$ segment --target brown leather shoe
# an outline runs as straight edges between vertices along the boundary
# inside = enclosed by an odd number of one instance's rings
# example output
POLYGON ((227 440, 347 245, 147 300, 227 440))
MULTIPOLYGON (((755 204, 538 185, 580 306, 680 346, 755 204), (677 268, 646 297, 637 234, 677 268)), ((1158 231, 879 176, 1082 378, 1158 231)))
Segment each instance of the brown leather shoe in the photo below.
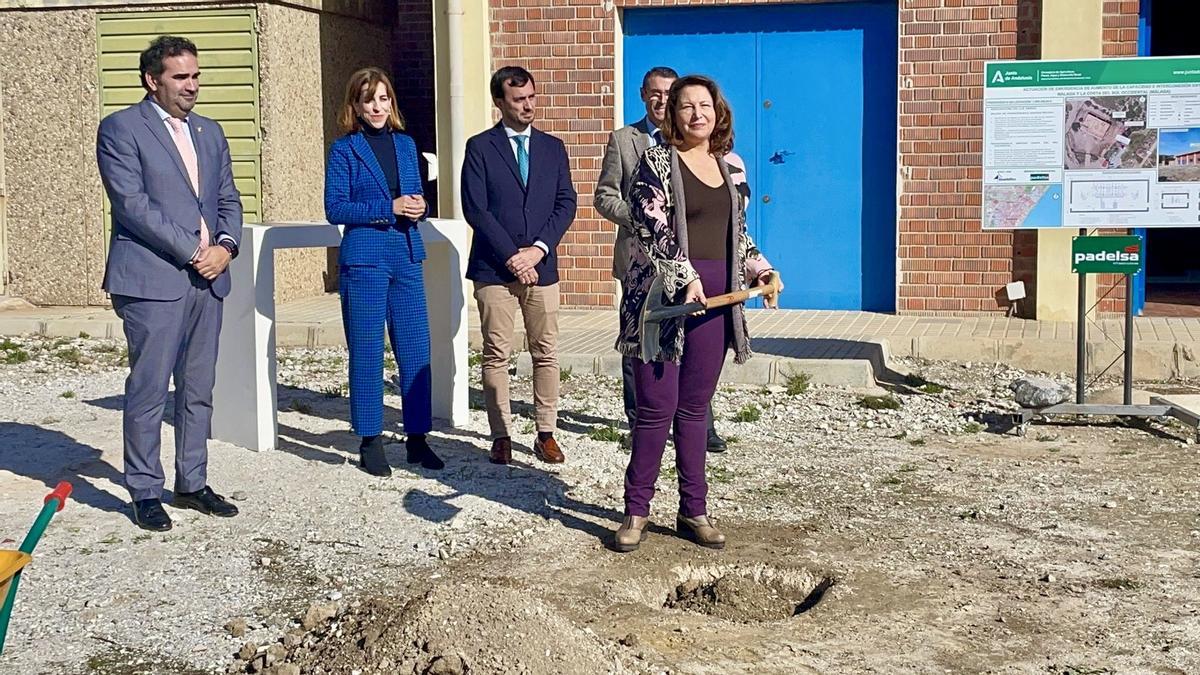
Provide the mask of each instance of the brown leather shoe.
POLYGON ((618 552, 631 552, 637 550, 645 535, 644 531, 649 522, 647 517, 633 516, 626 516, 618 530, 614 533, 613 549, 618 552))
POLYGON ((494 440, 489 455, 489 461, 492 463, 506 465, 511 462, 512 452, 511 438, 499 438, 494 440))
POLYGON ((694 517, 684 517, 680 513, 677 517, 677 529, 681 536, 690 539, 701 546, 714 549, 724 549, 727 538, 712 523, 706 514, 694 517))
POLYGON ((543 441, 538 439, 534 445, 534 453, 537 458, 546 463, 564 463, 565 457, 554 438, 550 437, 543 441))

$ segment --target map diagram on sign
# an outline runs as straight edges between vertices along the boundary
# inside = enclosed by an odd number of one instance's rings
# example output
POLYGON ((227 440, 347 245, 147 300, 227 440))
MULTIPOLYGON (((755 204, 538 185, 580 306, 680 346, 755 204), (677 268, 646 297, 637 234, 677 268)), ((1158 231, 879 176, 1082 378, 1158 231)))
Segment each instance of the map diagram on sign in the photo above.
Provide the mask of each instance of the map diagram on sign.
POLYGON ((1096 96, 1087 98, 1066 99, 1064 137, 1066 169, 1119 169, 1152 168, 1156 165, 1158 130, 1146 128, 1146 96, 1096 96))
POLYGON ((988 229, 1006 229, 1060 227, 1062 223, 1062 187, 1058 184, 1043 184, 1039 185, 989 185, 984 188, 984 227, 988 229))

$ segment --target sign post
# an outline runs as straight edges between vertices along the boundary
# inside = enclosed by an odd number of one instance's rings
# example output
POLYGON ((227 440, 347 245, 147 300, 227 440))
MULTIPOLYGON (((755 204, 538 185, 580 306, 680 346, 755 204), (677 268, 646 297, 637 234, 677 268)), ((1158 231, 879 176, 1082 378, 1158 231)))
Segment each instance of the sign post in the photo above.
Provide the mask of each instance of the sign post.
POLYGON ((1065 403, 1041 408, 1023 408, 1013 417, 1019 434, 1024 435, 1026 427, 1035 416, 1056 414, 1079 415, 1109 415, 1123 417, 1173 417, 1195 428, 1200 441, 1200 414, 1156 397, 1147 405, 1134 405, 1132 399, 1134 340, 1132 305, 1128 300, 1133 277, 1142 269, 1145 259, 1142 236, 1088 236, 1085 229, 1079 235, 1073 238, 1071 253, 1071 268, 1078 276, 1078 299, 1076 382, 1076 399, 1074 404, 1065 403), (1087 320, 1086 275, 1098 273, 1122 274, 1125 278, 1126 298, 1124 315, 1123 382, 1123 402, 1119 405, 1086 403, 1087 353, 1086 348, 1087 320))

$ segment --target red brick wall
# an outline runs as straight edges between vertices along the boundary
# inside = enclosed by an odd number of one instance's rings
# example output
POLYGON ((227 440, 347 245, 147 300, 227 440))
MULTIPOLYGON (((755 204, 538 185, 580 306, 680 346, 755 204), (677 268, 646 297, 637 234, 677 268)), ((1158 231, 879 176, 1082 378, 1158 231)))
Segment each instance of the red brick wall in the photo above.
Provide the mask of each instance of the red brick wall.
MULTIPOLYGON (((1023 275, 1032 272, 1030 260, 1036 260, 1035 238, 1023 233, 982 232, 980 223, 982 163, 982 73, 985 60, 1016 59, 1018 40, 1018 0, 912 0, 901 5, 900 157, 902 176, 900 203, 900 282, 898 311, 910 313, 1002 312, 1003 285, 1013 280, 1017 267, 1023 275), (1026 246, 1013 246, 1018 237, 1026 246)), ((1024 26, 1029 34, 1029 15, 1024 26)))
POLYGON ((559 247, 562 302, 569 306, 612 306, 615 287, 611 277, 613 226, 599 217, 591 206, 592 195, 599 172, 600 160, 614 116, 614 13, 593 0, 490 0, 493 66, 521 65, 530 71, 538 85, 539 97, 538 127, 564 140, 571 158, 572 175, 579 195, 579 209, 575 222, 559 247))

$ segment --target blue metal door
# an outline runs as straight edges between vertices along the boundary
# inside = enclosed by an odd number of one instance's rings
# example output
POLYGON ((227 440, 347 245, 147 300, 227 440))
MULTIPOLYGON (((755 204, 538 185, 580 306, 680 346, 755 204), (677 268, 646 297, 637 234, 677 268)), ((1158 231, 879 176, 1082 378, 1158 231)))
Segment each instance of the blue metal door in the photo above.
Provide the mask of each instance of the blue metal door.
POLYGON ((654 65, 669 65, 682 73, 701 72, 717 78, 735 112, 735 151, 746 160, 753 196, 748 215, 751 233, 789 285, 782 304, 787 308, 892 311, 895 306, 896 203, 897 9, 894 1, 740 8, 626 10, 625 14, 624 69, 626 119, 633 122, 643 113, 637 92, 642 74, 654 65))

